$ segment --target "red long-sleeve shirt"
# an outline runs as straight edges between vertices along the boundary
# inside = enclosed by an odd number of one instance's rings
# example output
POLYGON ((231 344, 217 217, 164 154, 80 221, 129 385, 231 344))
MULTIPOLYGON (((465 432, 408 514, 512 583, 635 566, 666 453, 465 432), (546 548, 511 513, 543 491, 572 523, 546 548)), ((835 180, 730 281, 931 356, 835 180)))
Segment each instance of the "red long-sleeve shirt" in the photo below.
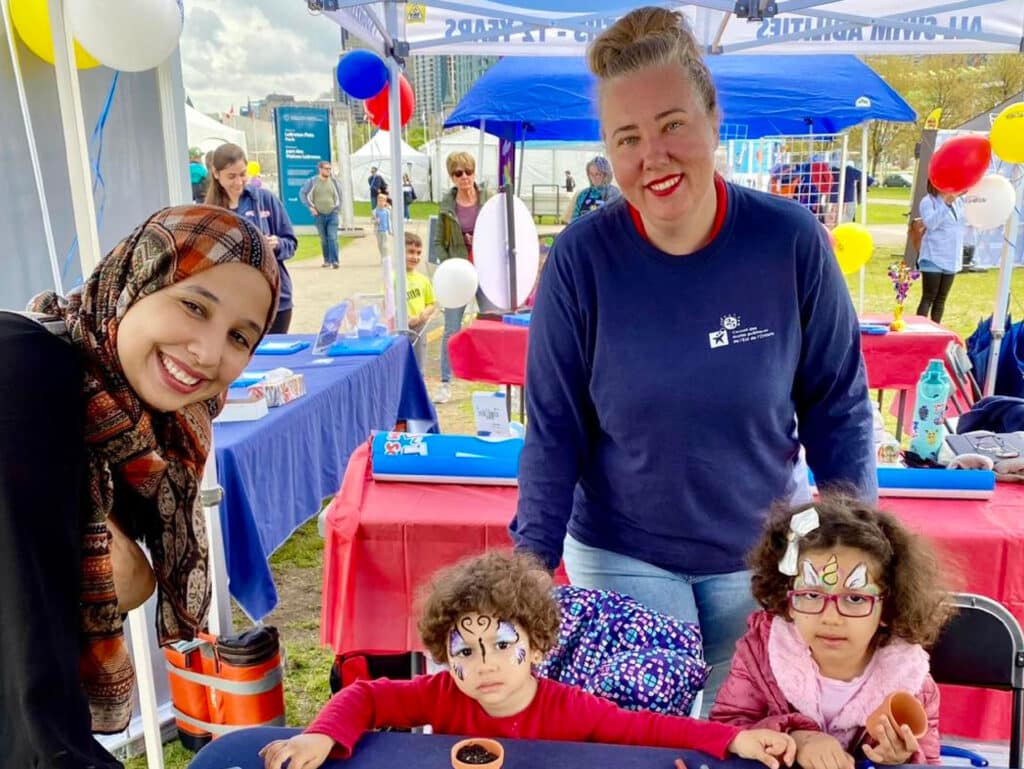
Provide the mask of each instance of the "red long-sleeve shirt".
POLYGON ((435 733, 469 735, 480 737, 576 741, 700 750, 720 759, 725 758, 728 746, 741 729, 730 725, 641 711, 627 711, 606 700, 573 687, 547 679, 539 679, 536 696, 523 711, 511 716, 497 718, 488 715, 479 703, 461 692, 446 671, 405 681, 382 679, 356 682, 337 693, 321 711, 306 731, 330 736, 338 746, 332 755, 347 758, 362 735, 368 730, 385 727, 408 728, 430 725, 435 733))

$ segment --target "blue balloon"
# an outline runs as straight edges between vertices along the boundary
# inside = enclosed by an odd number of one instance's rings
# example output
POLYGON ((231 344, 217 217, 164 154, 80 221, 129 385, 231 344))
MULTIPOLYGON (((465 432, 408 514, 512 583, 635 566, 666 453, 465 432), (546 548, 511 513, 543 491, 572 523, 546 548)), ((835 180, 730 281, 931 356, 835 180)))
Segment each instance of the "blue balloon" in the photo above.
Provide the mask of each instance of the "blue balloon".
POLYGON ((385 62, 371 51, 358 49, 347 53, 339 59, 337 67, 337 78, 340 88, 350 96, 357 99, 368 99, 380 93, 389 82, 389 74, 385 62))

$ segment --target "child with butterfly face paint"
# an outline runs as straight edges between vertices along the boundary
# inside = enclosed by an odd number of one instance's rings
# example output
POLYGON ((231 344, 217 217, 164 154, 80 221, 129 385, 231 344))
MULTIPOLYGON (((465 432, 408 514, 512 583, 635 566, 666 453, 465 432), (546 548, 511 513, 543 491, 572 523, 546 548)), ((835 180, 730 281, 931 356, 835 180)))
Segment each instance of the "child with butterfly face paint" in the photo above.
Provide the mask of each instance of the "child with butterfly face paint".
POLYGON ((447 663, 447 671, 406 681, 377 680, 356 682, 337 693, 303 734, 270 743, 260 753, 267 769, 315 769, 329 757, 348 757, 364 731, 383 727, 404 728, 431 725, 434 733, 470 735, 480 737, 583 741, 701 750, 722 759, 729 753, 760 761, 772 769, 792 764, 796 744, 790 736, 766 729, 743 730, 733 726, 644 711, 625 711, 611 702, 568 685, 535 677, 532 668, 557 642, 560 619, 559 609, 551 591, 551 578, 538 561, 527 555, 494 551, 439 572, 428 588, 419 627, 424 646, 437 662, 447 663))
POLYGON ((939 693, 929 671, 928 655, 921 646, 933 643, 949 615, 937 557, 927 542, 906 530, 895 517, 843 494, 824 495, 818 503, 793 511, 779 508, 770 516, 763 537, 750 556, 753 595, 765 609, 750 616, 747 634, 738 642, 730 673, 718 694, 710 719, 745 727, 775 728, 790 733, 798 743, 797 762, 806 769, 853 769, 856 751, 878 764, 940 764, 938 727, 939 693), (866 718, 889 693, 909 690, 922 702, 928 715, 928 732, 920 739, 887 718, 872 734, 865 731, 866 718))

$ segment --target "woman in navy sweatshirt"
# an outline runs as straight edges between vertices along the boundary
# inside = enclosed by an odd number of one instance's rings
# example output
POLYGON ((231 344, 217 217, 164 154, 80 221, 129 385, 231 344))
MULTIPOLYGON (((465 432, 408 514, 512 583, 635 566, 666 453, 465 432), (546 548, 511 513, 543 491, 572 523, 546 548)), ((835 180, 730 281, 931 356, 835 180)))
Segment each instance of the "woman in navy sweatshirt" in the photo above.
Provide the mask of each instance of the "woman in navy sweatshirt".
POLYGON ((807 470, 798 468, 801 444, 819 485, 849 484, 868 500, 876 495, 871 409, 861 356, 858 322, 842 275, 814 216, 794 202, 726 183, 714 170, 720 118, 712 79, 680 14, 663 9, 643 8, 626 15, 593 43, 588 57, 597 79, 603 138, 623 197, 572 223, 556 240, 540 283, 531 324, 526 387, 529 422, 519 473, 519 507, 510 528, 517 547, 536 553, 553 569, 562 557, 573 584, 628 593, 653 609, 700 624, 712 673, 704 699, 709 708, 753 606, 744 560, 773 501, 807 492, 807 470))
POLYGON ((211 178, 205 203, 230 209, 256 226, 264 235, 277 260, 280 277, 280 299, 275 319, 268 333, 283 334, 288 332, 293 311, 292 282, 284 261, 291 259, 297 247, 297 241, 291 222, 280 199, 265 187, 247 184, 247 160, 244 149, 231 143, 224 143, 213 152, 211 178))

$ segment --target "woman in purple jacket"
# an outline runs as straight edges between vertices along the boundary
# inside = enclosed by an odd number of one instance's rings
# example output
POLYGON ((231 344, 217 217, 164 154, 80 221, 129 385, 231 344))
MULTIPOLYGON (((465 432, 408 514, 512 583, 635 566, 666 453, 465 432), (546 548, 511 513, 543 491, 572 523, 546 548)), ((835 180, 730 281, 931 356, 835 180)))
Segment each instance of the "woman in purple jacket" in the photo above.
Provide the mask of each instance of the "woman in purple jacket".
POLYGON ((292 315, 292 281, 284 263, 294 255, 297 245, 297 241, 292 225, 280 199, 265 187, 257 187, 247 184, 247 158, 244 150, 236 144, 226 143, 221 145, 214 151, 212 161, 211 182, 207 191, 206 203, 230 209, 256 226, 264 235, 277 260, 280 277, 280 300, 276 316, 268 333, 283 334, 288 332, 292 315))

